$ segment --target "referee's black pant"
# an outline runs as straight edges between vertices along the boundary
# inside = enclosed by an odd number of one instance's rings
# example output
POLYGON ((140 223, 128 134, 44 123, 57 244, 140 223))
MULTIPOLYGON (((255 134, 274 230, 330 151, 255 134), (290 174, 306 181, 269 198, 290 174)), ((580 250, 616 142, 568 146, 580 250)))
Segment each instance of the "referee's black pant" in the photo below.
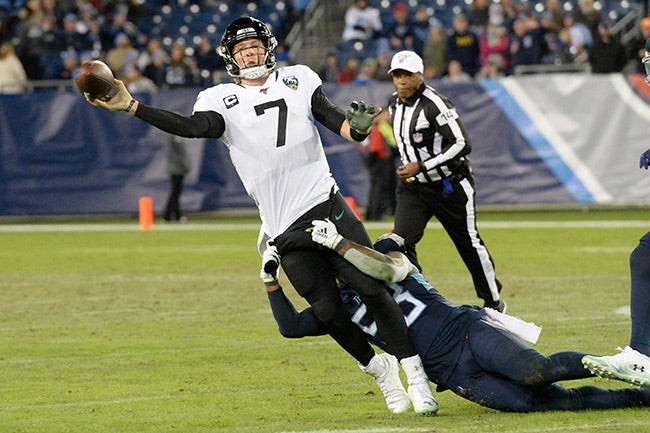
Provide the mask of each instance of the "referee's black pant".
POLYGON ((493 260, 478 232, 476 225, 475 202, 475 191, 472 180, 465 177, 451 183, 454 190, 450 193, 443 191, 443 182, 424 183, 400 181, 396 192, 397 202, 395 215, 394 232, 404 238, 407 257, 422 270, 417 258, 416 245, 422 238, 428 221, 435 216, 449 235, 471 275, 477 295, 489 305, 499 299, 501 284, 496 278, 493 260))
POLYGON ((340 297, 338 284, 347 284, 356 291, 374 318, 380 338, 387 343, 388 351, 400 359, 417 354, 408 337, 408 330, 401 310, 387 290, 384 283, 363 273, 337 253, 312 241, 309 229, 314 219, 329 218, 336 226, 341 235, 358 243, 372 247, 371 241, 362 223, 340 193, 335 193, 325 202, 313 208, 305 214, 286 231, 273 240, 281 256, 282 268, 297 292, 309 303, 318 319, 325 324, 330 335, 361 364, 366 366, 375 353, 362 330, 353 324, 340 297))

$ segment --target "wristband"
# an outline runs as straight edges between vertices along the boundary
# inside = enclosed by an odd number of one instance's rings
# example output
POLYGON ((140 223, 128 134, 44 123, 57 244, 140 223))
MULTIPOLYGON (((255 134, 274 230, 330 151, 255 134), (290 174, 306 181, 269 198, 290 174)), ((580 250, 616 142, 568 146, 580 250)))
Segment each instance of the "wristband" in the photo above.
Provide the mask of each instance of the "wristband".
POLYGON ((136 102, 136 100, 135 99, 131 99, 131 100, 128 106, 125 110, 128 114, 129 113, 133 106, 136 102))
POLYGON ((364 140, 368 137, 369 133, 363 134, 356 130, 351 128, 350 131, 350 135, 353 140, 360 142, 364 140))
POLYGON ((346 245, 347 241, 347 239, 341 236, 341 238, 333 248, 335 252, 340 253, 340 250, 346 245))
POLYGON ((428 171, 424 162, 422 161, 418 161, 418 166, 421 173, 426 173, 428 171))

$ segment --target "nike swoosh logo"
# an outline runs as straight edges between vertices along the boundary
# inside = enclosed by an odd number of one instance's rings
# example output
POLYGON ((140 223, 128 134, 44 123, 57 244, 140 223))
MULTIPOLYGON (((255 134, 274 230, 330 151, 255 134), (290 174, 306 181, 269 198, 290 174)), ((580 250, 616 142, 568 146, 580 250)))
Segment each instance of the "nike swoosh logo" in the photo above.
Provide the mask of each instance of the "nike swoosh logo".
POLYGON ((344 210, 341 210, 340 214, 339 214, 335 216, 334 217, 335 220, 338 221, 341 219, 344 213, 344 210))

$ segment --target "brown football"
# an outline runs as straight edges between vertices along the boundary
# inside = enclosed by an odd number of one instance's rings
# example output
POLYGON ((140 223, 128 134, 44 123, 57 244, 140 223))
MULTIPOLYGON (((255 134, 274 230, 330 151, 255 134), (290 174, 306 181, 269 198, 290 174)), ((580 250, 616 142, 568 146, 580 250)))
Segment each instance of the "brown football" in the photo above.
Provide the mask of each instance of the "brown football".
POLYGON ((97 99, 107 96, 114 88, 114 77, 112 71, 104 62, 97 60, 91 60, 83 63, 79 68, 76 74, 75 79, 76 84, 81 93, 89 93, 92 98, 97 99))

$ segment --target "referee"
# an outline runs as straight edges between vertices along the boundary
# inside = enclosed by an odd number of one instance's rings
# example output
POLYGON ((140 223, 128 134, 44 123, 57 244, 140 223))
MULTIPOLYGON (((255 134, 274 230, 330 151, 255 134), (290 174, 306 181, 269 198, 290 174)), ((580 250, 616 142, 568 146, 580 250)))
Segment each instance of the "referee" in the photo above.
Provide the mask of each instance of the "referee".
POLYGON ((397 188, 394 232, 405 239, 405 246, 409 259, 421 269, 414 246, 422 239, 428 221, 435 216, 446 230, 471 274, 477 295, 484 301, 484 306, 504 312, 507 305, 500 299, 501 283, 496 279, 494 263, 476 227, 475 193, 472 171, 467 156, 472 151, 468 134, 451 101, 423 82, 423 60, 413 51, 400 51, 392 57, 390 73, 396 91, 389 100, 389 112, 402 164, 397 170, 400 181, 397 188))

